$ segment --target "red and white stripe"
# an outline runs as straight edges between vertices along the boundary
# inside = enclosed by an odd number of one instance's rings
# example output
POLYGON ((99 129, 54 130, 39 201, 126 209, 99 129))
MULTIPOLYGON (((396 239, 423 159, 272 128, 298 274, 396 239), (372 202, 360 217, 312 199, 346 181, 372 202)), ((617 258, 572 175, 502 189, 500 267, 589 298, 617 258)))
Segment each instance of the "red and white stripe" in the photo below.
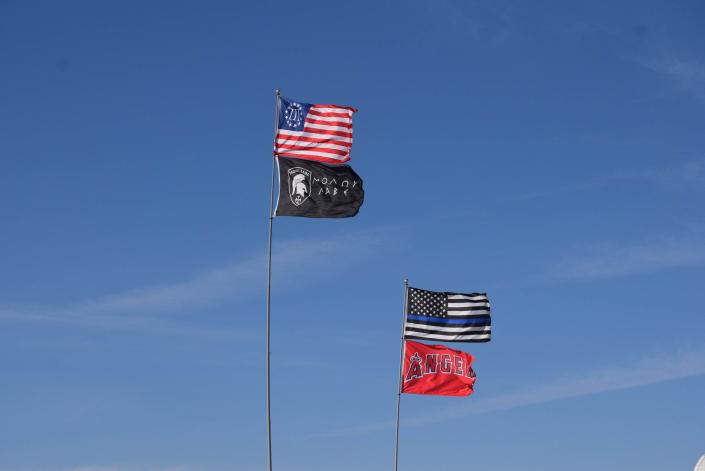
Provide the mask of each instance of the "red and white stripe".
POLYGON ((355 108, 332 105, 312 105, 305 119, 303 131, 278 130, 275 145, 275 155, 312 160, 328 163, 342 163, 350 160, 350 153, 353 140, 352 118, 355 108))

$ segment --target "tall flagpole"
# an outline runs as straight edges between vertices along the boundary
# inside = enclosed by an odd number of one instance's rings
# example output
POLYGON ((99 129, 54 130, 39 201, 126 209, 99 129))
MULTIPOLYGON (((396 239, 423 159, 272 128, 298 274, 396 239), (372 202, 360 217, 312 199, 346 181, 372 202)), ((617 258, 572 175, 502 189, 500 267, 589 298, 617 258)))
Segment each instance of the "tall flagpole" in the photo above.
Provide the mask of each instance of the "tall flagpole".
POLYGON ((400 404, 402 389, 403 366, 405 345, 404 340, 404 329, 408 304, 408 279, 404 279, 404 297, 401 334, 400 349, 399 381, 397 391, 396 423, 395 449, 394 470, 398 471, 399 428, 400 420, 400 404))
MULTIPOLYGON (((268 249, 268 267, 266 299, 266 410, 267 432, 268 464, 269 471, 272 471, 271 421, 270 388, 270 319, 271 281, 272 265, 271 261, 272 257, 272 234, 274 214, 273 215, 274 203, 274 192, 276 164, 276 152, 272 159, 272 171, 271 190, 269 214, 268 249)), ((276 135, 278 130, 279 118, 280 89, 275 90, 275 132, 274 139, 276 144, 276 135)))

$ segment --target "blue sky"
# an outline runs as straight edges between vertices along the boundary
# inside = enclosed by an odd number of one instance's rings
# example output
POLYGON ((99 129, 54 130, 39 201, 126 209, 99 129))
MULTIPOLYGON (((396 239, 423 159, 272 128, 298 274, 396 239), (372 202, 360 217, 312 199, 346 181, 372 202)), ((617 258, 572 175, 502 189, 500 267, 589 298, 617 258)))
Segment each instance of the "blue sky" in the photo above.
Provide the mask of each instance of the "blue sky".
POLYGON ((469 399, 403 396, 400 469, 575 470, 690 470, 705 449, 705 322, 703 318, 705 266, 705 7, 701 2, 413 1, 405 2, 29 2, 5 1, 0 4, 0 219, 0 471, 185 471, 258 470, 266 467, 264 407, 264 303, 267 220, 275 87, 297 100, 357 106, 352 165, 365 181, 366 201, 358 217, 347 220, 276 219, 272 343, 274 466, 288 471, 384 469, 391 468, 403 278, 426 290, 488 291, 493 304, 493 342, 461 347, 476 356, 477 388, 469 399))

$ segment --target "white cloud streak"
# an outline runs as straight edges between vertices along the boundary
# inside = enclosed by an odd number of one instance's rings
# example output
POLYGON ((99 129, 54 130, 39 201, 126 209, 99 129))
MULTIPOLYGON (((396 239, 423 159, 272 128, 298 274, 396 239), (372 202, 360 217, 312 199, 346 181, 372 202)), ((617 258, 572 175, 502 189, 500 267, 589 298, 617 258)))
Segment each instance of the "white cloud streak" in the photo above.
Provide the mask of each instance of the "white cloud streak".
POLYGON ((504 40, 517 32, 514 10, 511 6, 488 0, 434 0, 426 2, 429 18, 437 18, 446 31, 450 26, 452 31, 473 37, 473 39, 494 42, 499 42, 504 40))
POLYGON ((678 191, 701 191, 705 189, 705 160, 691 160, 666 167, 652 167, 629 171, 623 171, 553 187, 546 187, 539 190, 535 190, 519 195, 518 199, 525 200, 548 197, 563 194, 583 192, 623 184, 628 181, 658 186, 665 190, 678 191))
POLYGON ((623 180, 627 179, 638 180, 645 180, 656 184, 671 190, 701 190, 705 189, 705 160, 692 160, 674 166, 662 168, 652 168, 631 172, 624 172, 615 174, 610 178, 613 180, 623 180))
POLYGON ((665 76, 669 78, 672 82, 680 91, 691 93, 700 99, 705 101, 705 65, 692 61, 685 61, 675 58, 666 58, 664 59, 642 59, 638 62, 644 67, 665 76))
MULTIPOLYGON (((170 334, 190 334, 232 337, 248 337, 253 335, 246 331, 237 331, 180 325, 172 320, 175 314, 223 304, 259 292, 264 292, 266 285, 266 256, 262 254, 252 256, 226 266, 206 271, 187 280, 161 286, 138 289, 106 296, 102 298, 83 300, 67 307, 58 308, 34 307, 0 307, 0 321, 69 324, 116 330, 126 330, 170 334)), ((282 277, 299 271, 301 266, 305 265, 308 273, 335 257, 343 257, 347 263, 358 263, 377 251, 386 239, 386 231, 377 229, 318 239, 296 239, 276 244, 273 251, 273 264, 274 282, 282 277)))
MULTIPOLYGON (((692 351, 690 352, 680 352, 670 355, 645 358, 632 365, 596 370, 583 376, 560 378, 544 386, 508 394, 500 395, 460 409, 453 408, 440 413, 440 415, 452 419, 458 416, 496 411, 549 402, 564 399, 635 388, 705 374, 705 351, 692 351)), ((415 417, 409 424, 420 425, 437 420, 437 414, 415 417)))
POLYGON ((555 264, 548 270, 551 278, 565 281, 587 279, 596 279, 649 273, 669 269, 700 265, 705 264, 705 240, 697 238, 676 238, 672 237, 646 243, 630 245, 607 245, 586 249, 584 254, 570 258, 565 258, 555 264))
MULTIPOLYGON (((460 419, 472 415, 501 411, 560 400, 641 387, 705 374, 705 350, 700 350, 646 358, 631 365, 613 367, 593 371, 581 376, 560 378, 547 382, 542 386, 499 395, 484 399, 471 400, 464 405, 447 408, 421 415, 412 416, 402 420, 402 427, 412 427, 460 419)), ((302 438, 315 438, 361 435, 394 428, 394 421, 385 421, 324 432, 302 438)))

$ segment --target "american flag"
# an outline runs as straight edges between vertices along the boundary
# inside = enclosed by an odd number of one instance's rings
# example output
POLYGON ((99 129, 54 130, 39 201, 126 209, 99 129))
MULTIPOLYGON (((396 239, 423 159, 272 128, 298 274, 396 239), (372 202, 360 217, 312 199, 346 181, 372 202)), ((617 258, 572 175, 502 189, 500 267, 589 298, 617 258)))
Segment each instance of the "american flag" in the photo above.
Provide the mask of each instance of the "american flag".
POLYGON ((404 331, 404 338, 410 338, 428 340, 437 340, 449 342, 490 342, 491 330, 490 305, 486 293, 472 293, 468 294, 444 292, 437 292, 413 288, 408 288, 407 309, 404 331))
POLYGON ((353 137, 352 118, 355 108, 335 105, 311 104, 296 102, 280 96, 279 120, 274 149, 275 155, 312 160, 328 163, 342 163, 350 160, 350 153, 353 137))

